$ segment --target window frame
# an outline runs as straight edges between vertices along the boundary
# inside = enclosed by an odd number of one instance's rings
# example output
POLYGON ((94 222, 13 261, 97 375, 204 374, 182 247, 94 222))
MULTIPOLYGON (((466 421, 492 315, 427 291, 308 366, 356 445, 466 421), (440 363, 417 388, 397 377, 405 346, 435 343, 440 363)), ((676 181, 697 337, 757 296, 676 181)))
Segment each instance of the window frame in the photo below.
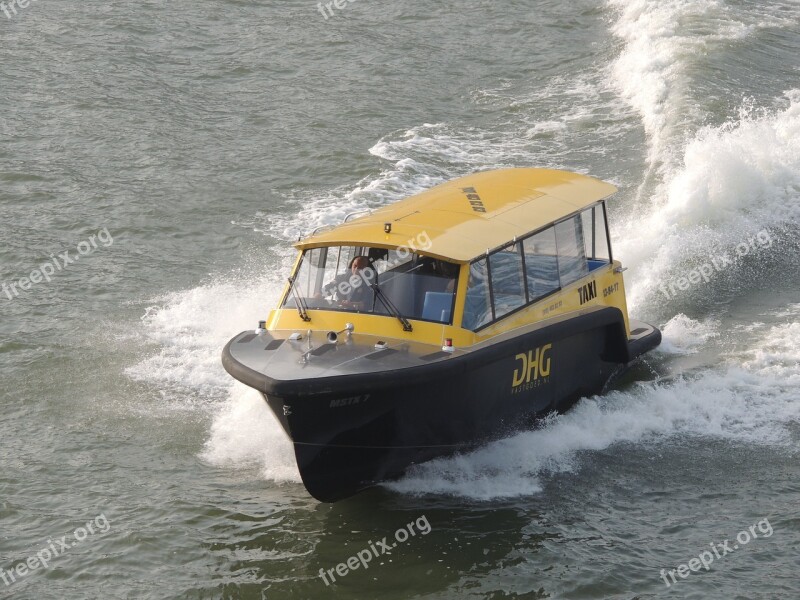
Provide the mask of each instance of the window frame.
POLYGON ((495 250, 486 256, 487 260, 487 266, 489 290, 492 303, 492 311, 493 321, 499 320, 512 313, 529 304, 527 285, 527 275, 525 265, 525 258, 522 243, 522 239, 516 239, 495 250), (493 281, 491 275, 491 256, 507 251, 509 254, 513 254, 514 250, 509 251, 508 248, 519 246, 519 256, 522 273, 522 280, 524 301, 521 305, 505 313, 497 318, 496 309, 494 302, 494 296, 493 281))
MULTIPOLYGON (((555 246, 556 252, 555 258, 557 259, 558 255, 558 238, 555 232, 555 222, 547 226, 539 229, 523 237, 519 242, 522 249, 523 262, 525 275, 527 282, 527 268, 525 258, 524 245, 525 241, 538 235, 552 228, 553 230, 553 242, 555 246)), ((541 300, 548 297, 553 294, 562 290, 560 270, 556 259, 556 268, 558 276, 558 286, 544 294, 535 298, 531 301, 530 297, 524 307, 537 303, 541 300)))
MULTIPOLYGON (((612 267, 614 262, 606 203, 606 199, 602 199, 549 223, 522 236, 517 237, 494 248, 488 250, 483 254, 466 264, 470 267, 476 262, 486 259, 487 268, 487 278, 490 296, 492 319, 474 330, 468 331, 477 332, 536 304, 557 293, 561 292, 565 288, 561 284, 561 274, 559 268, 558 279, 559 286, 544 295, 530 301, 527 286, 527 268, 525 268, 525 257, 523 244, 525 240, 536 235, 565 221, 578 217, 582 226, 581 214, 587 210, 602 207, 609 258, 608 264, 605 268, 612 267), (498 318, 496 316, 494 302, 493 284, 489 256, 506 248, 512 244, 519 244, 521 254, 523 262, 523 271, 525 282, 526 303, 498 318)), ((596 275, 599 269, 594 269, 575 281, 571 282, 567 287, 572 286, 585 279, 596 275)), ((591 232, 593 247, 596 242, 596 225, 594 225, 591 232)), ((558 242, 556 236, 556 256, 558 256, 558 242)), ((593 210, 593 221, 596 216, 593 210)), ((463 316, 460 325, 463 325, 463 316)))
MULTIPOLYGON (((396 250, 400 247, 376 246, 362 246, 355 244, 334 244, 327 246, 317 246, 301 250, 292 271, 291 278, 294 279, 299 273, 307 256, 315 250, 323 251, 327 262, 327 253, 332 248, 339 248, 340 252, 337 257, 337 273, 341 258, 342 250, 349 248, 355 249, 354 253, 350 260, 358 256, 368 256, 364 253, 359 254, 358 250, 379 248, 389 250, 396 250)), ((415 321, 453 327, 458 297, 458 292, 462 263, 445 260, 456 267, 452 296, 449 321, 445 322, 438 320, 423 319, 403 314, 402 316, 410 321, 415 321)), ((372 310, 357 311, 332 307, 307 307, 307 311, 325 311, 382 317, 391 316, 383 313, 374 312, 376 304, 374 300, 372 310)), ((292 307, 288 304, 292 297, 291 290, 291 285, 287 285, 286 290, 279 303, 278 310, 292 310, 292 307)), ((411 255, 433 258, 433 257, 412 251, 411 255)), ((492 310, 493 320, 495 314, 492 310)))
MULTIPOLYGON (((592 234, 591 243, 591 255, 587 255, 587 260, 599 260, 606 261, 610 264, 614 262, 611 244, 610 230, 606 205, 604 201, 585 208, 580 212, 581 216, 586 212, 591 211, 591 230, 592 234), (597 246, 598 248, 598 231, 602 231, 605 236, 605 249, 609 257, 598 257, 597 246), (598 217, 598 213, 602 217, 604 226, 601 230, 598 229, 597 221, 598 217)), ((586 238, 586 231, 584 231, 584 238, 586 238)))
MULTIPOLYGON (((568 217, 559 220, 552 223, 552 227, 555 233, 556 247, 556 253, 559 282, 559 288, 562 289, 571 285, 587 277, 591 272, 588 268, 588 258, 585 253, 585 233, 583 230, 583 221, 582 216, 583 212, 593 207, 587 207, 568 217), (581 230, 581 239, 579 242, 576 235, 576 249, 584 253, 584 259, 587 263, 587 270, 585 274, 564 285, 561 266, 561 256, 559 240, 559 232, 556 228, 560 225, 569 221, 574 221, 571 225, 574 233, 578 233, 574 229, 576 224, 580 224, 581 230)), ((563 254, 564 258, 571 258, 571 255, 563 254)))

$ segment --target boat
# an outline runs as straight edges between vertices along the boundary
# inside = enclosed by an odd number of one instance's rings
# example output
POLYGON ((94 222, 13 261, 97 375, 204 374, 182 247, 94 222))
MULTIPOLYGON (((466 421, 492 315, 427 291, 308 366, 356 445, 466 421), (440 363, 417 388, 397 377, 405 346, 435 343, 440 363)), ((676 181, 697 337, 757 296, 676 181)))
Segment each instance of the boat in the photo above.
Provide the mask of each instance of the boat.
POLYGON ((578 399, 599 394, 633 362, 662 341, 657 327, 628 318, 622 263, 613 258, 606 202, 617 190, 613 185, 585 175, 553 169, 514 168, 479 172, 449 182, 302 238, 295 245, 299 253, 279 305, 255 328, 236 335, 225 347, 221 359, 229 375, 260 392, 293 444, 298 468, 307 491, 321 502, 336 502, 377 484, 399 478, 409 467, 435 458, 469 451, 489 442, 535 426, 546 414, 568 410, 578 399))

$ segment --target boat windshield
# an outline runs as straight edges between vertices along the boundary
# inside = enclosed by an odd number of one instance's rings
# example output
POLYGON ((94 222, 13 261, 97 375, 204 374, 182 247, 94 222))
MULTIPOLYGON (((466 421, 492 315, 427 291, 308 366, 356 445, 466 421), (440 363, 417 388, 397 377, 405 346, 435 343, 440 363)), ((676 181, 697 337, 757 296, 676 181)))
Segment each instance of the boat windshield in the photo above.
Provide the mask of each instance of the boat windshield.
POLYGON ((290 288, 282 304, 284 308, 301 307, 308 310, 332 310, 398 316, 403 318, 451 324, 459 265, 445 261, 423 256, 405 249, 388 249, 357 246, 332 246, 310 249, 304 252, 290 288))

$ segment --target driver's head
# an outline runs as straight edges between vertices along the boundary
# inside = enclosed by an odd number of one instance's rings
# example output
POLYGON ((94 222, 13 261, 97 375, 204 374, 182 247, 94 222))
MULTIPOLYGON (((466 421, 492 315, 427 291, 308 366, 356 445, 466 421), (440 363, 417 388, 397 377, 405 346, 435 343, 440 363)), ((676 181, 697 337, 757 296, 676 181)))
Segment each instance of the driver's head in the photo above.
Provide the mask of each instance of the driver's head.
POLYGON ((351 265, 351 273, 355 274, 369 267, 369 259, 365 256, 357 256, 353 261, 351 265))

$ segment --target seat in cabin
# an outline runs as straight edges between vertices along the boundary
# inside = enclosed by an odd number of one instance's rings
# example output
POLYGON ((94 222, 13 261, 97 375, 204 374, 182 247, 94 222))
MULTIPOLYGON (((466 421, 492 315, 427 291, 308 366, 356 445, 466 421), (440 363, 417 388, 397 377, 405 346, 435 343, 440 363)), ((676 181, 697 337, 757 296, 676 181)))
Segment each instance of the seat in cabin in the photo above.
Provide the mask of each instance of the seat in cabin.
POLYGON ((445 323, 450 321, 453 298, 453 293, 449 292, 435 292, 430 291, 426 292, 421 318, 425 320, 436 321, 445 323))

